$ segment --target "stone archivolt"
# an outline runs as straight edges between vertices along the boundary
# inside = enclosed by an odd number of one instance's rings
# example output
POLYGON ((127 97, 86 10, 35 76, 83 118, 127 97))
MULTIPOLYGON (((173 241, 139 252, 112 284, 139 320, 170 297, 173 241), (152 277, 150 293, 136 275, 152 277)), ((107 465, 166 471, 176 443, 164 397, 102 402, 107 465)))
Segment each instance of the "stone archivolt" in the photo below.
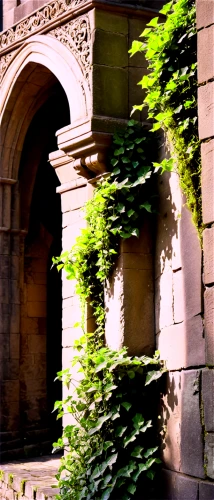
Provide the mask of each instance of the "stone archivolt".
MULTIPOLYGON (((48 35, 55 37, 58 40, 70 50, 78 62, 83 74, 84 79, 86 80, 89 86, 89 78, 91 66, 91 34, 89 18, 85 15, 57 28, 48 32, 48 35)), ((2 55, 0 59, 0 82, 1 82, 6 72, 9 65, 16 55, 17 51, 16 50, 9 53, 2 55)), ((75 0, 77 4, 81 0, 75 0)), ((55 2, 55 4, 60 4, 60 2, 55 2)), ((27 20, 30 21, 30 18, 27 20)))
POLYGON ((62 44, 68 47, 75 57, 79 64, 83 73, 85 79, 88 81, 90 72, 91 64, 91 49, 90 51, 91 43, 91 38, 90 25, 88 17, 84 16, 63 26, 58 27, 49 33, 52 37, 53 36, 59 40, 62 44))
POLYGON ((54 20, 58 20, 59 16, 61 16, 69 11, 72 11, 76 6, 81 5, 87 2, 87 0, 56 0, 51 2, 47 5, 37 11, 32 15, 24 19, 19 23, 15 25, 8 30, 4 32, 0 35, 0 50, 6 49, 10 45, 22 40, 24 38, 34 34, 53 22, 54 20))

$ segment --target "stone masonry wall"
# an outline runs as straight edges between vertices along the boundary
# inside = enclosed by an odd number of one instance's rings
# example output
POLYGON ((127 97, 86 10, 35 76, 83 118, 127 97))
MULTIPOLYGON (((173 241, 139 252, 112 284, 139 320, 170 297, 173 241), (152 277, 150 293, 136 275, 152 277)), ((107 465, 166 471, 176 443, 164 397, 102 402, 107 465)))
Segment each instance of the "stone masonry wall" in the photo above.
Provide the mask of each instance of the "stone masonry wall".
POLYGON ((199 241, 184 200, 179 189, 176 174, 166 174, 159 182, 160 208, 157 227, 156 266, 155 272, 156 292, 156 326, 157 344, 169 370, 162 400, 162 428, 163 440, 162 453, 165 466, 162 477, 162 498, 184 500, 213 500, 214 496, 214 281, 214 119, 213 111, 214 99, 214 2, 210 0, 197 0, 198 52, 198 75, 199 89, 198 93, 199 135, 201 141, 202 165, 202 197, 204 230, 203 237, 203 251, 201 251, 199 241))

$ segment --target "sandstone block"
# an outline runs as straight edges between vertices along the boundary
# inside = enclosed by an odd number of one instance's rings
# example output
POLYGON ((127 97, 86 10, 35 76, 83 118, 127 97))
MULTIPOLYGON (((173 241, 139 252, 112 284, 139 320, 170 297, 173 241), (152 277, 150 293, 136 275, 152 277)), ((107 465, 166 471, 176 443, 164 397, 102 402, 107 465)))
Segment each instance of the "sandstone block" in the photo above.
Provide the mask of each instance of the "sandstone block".
POLYGON ((38 319, 36 318, 21 317, 21 332, 24 334, 37 334, 39 330, 38 323, 38 319))
POLYGON ((172 325, 174 321, 173 316, 173 273, 170 269, 163 272, 161 276, 155 280, 155 311, 156 333, 157 333, 166 327, 172 325))
POLYGON ((21 259, 17 256, 12 256, 11 259, 11 279, 14 280, 18 280, 19 278, 20 260, 21 259))
POLYGON ((160 357, 165 360, 167 368, 170 370, 174 370, 194 366, 200 366, 205 364, 205 341, 203 337, 203 326, 201 317, 199 315, 191 319, 183 322, 163 329, 157 336, 157 347, 160 351, 160 357))
MULTIPOLYGON (((131 67, 129 61, 129 69, 128 73, 129 81, 129 112, 131 113, 134 105, 141 105, 143 101, 146 96, 146 93, 144 89, 142 89, 141 85, 137 85, 142 79, 144 75, 148 73, 147 69, 145 68, 131 67)), ((134 115, 134 119, 137 120, 141 118, 141 121, 146 121, 148 113, 148 110, 146 106, 141 112, 139 111, 135 111, 134 115)))
POLYGON ((213 500, 214 496, 214 483, 204 482, 200 482, 199 485, 199 500, 213 500))
POLYGON ((63 213, 62 216, 63 221, 62 226, 63 228, 67 226, 71 226, 71 225, 79 222, 80 223, 83 219, 83 212, 81 209, 77 209, 75 210, 63 213))
POLYGON ((10 260, 9 256, 5 255, 1 255, 1 261, 0 274, 0 278, 7 279, 9 276, 9 266, 10 260))
POLYGON ((169 470, 163 470, 161 476, 161 499, 168 500, 198 500, 198 482, 197 480, 169 470))
POLYGON ((201 313, 202 309, 202 302, 201 298, 202 292, 201 288, 202 284, 201 271, 202 273, 202 256, 200 243, 197 231, 192 222, 191 214, 185 204, 186 200, 185 197, 182 197, 183 204, 181 210, 180 236, 181 258, 183 272, 184 286, 185 317, 185 319, 189 319, 201 313))
POLYGON ((173 303, 174 311, 174 322, 176 323, 180 323, 184 320, 186 315, 185 304, 185 298, 184 281, 183 270, 177 270, 179 271, 173 273, 173 293, 174 299, 173 303))
POLYGON ((4 333, 8 332, 10 321, 9 315, 10 313, 10 304, 0 303, 0 333, 4 333))
POLYGON ((206 432, 214 432, 214 370, 208 369, 204 369, 202 372, 202 397, 204 412, 204 418, 205 428, 206 432))
MULTIPOLYGON (((10 381, 3 381, 1 384, 1 395, 2 401, 10 405, 11 402, 15 402, 19 401, 19 380, 14 380, 10 381)), ((6 410, 6 405, 4 405, 5 407, 6 410)))
POLYGON ((93 67, 93 93, 94 97, 93 108, 93 113, 97 115, 128 119, 128 69, 114 68, 95 64, 93 67))
MULTIPOLYGON (((214 77, 214 61, 213 52, 214 30, 214 25, 206 29, 199 31, 198 36, 198 82, 199 84, 211 79, 214 77)), ((206 10, 207 6, 206 8, 204 4, 204 10, 206 10)), ((209 5, 209 0, 208 3, 209 5)))
POLYGON ((127 37, 121 34, 118 34, 102 30, 96 29, 94 33, 93 54, 93 64, 98 64, 107 66, 111 67, 115 67, 126 68, 128 65, 128 48, 127 37), (117 47, 117 50, 114 48, 117 47))
POLYGON ((62 319, 62 323, 63 329, 69 328, 73 328, 74 324, 78 322, 81 322, 81 309, 76 304, 75 306, 67 307, 63 309, 62 319))
POLYGON ((63 299, 66 299, 75 295, 75 290, 76 284, 75 280, 69 280, 66 278, 66 274, 64 270, 62 273, 62 293, 63 299))
POLYGON ((162 399, 162 409, 161 413, 162 417, 161 423, 162 433, 161 431, 162 441, 162 458, 165 466, 171 469, 171 470, 180 471, 181 461, 180 443, 181 439, 181 372, 169 372, 166 376, 162 399))
POLYGON ((181 382, 182 391, 181 400, 181 409, 182 413, 181 426, 181 472, 185 473, 185 474, 201 478, 204 478, 203 450, 203 440, 201 423, 199 393, 199 383, 200 371, 194 370, 182 371, 181 382))
POLYGON ((206 364, 210 365, 214 365, 214 287, 210 288, 207 288, 204 295, 205 317, 205 331, 206 351, 206 364))
POLYGON ((213 114, 214 106, 214 81, 198 88, 198 99, 199 121, 199 136, 200 140, 206 139, 210 137, 214 136, 214 112, 213 114))
POLYGON ((9 303, 9 280, 7 279, 1 279, 0 284, 0 303, 7 304, 9 303))
POLYGON ((117 14, 111 13, 104 11, 96 9, 94 15, 95 18, 94 21, 96 29, 98 29, 108 31, 114 33, 119 33, 125 35, 129 34, 128 33, 128 19, 125 17, 121 16, 117 14))
POLYGON ((214 138, 208 142, 201 144, 202 166, 202 200, 203 222, 207 224, 214 222, 214 138))
POLYGON ((143 353, 151 353, 154 345, 154 326, 153 303, 154 299, 153 288, 153 277, 150 270, 128 269, 124 268, 123 263, 123 256, 121 254, 117 267, 105 292, 106 322, 106 339, 109 346, 113 349, 120 349, 124 344, 128 347, 130 355, 139 355, 143 353))
POLYGON ((166 172, 161 176, 159 176, 157 183, 158 197, 158 208, 156 238, 155 261, 155 277, 158 278, 163 272, 172 268, 174 270, 182 268, 180 237, 180 232, 182 200, 181 193, 179 186, 179 179, 177 174, 173 172, 172 173, 166 172))
POLYGON ((214 479, 214 433, 207 433, 205 437, 205 459, 207 467, 207 476, 212 479, 214 479))
POLYGON ((28 302, 27 306, 28 316, 33 318, 40 317, 46 317, 47 312, 46 311, 46 302, 38 302, 33 301, 35 302, 28 302))
POLYGON ((18 334, 10 334, 10 357, 13 359, 19 359, 20 355, 20 335, 18 334))
MULTIPOLYGON (((132 41, 137 40, 138 40, 140 36, 146 27, 146 23, 144 19, 140 18, 137 19, 131 18, 129 20, 129 30, 128 45, 131 49, 132 41)), ((132 66, 143 68, 147 67, 147 61, 146 61, 144 53, 137 53, 132 57, 130 57, 129 61, 129 65, 132 66)))
POLYGON ((29 353, 35 354, 42 353, 46 353, 46 336, 42 335, 28 335, 28 341, 29 353))
POLYGON ((10 280, 10 299, 13 304, 20 304, 20 285, 18 280, 10 280))
POLYGON ((10 307, 10 332, 13 334, 19 333, 20 331, 20 305, 18 304, 11 304, 10 307))
POLYGON ((45 302, 46 300, 46 296, 47 290, 45 285, 28 284, 27 287, 27 301, 30 302, 45 302))
POLYGON ((0 255, 9 255, 10 253, 10 239, 7 233, 2 232, 1 234, 0 232, 0 255))
POLYGON ((188 475, 202 478, 204 477, 203 458, 203 446, 202 431, 200 417, 199 388, 199 381, 200 371, 194 370, 169 373, 166 379, 166 388, 163 398, 162 423, 166 426, 163 437, 163 458, 165 465, 169 468, 188 475))
POLYGON ((209 284, 214 283, 214 227, 213 227, 209 229, 205 229, 203 233, 203 239, 204 259, 204 281, 205 285, 209 284))
POLYGON ((38 284, 42 285, 46 284, 47 280, 47 273, 41 272, 36 273, 36 271, 33 276, 34 280, 34 283, 40 285, 38 284))
POLYGON ((61 201, 62 213, 75 210, 80 208, 83 207, 86 200, 86 190, 85 186, 80 188, 74 189, 70 191, 68 191, 61 193, 61 201))
POLYGON ((200 28, 208 26, 214 23, 214 7, 213 0, 197 0, 197 5, 196 3, 197 9, 196 8, 197 18, 197 28, 200 29, 200 28))
POLYGON ((0 363, 0 376, 1 380, 18 380, 19 376, 19 359, 9 359, 11 360, 4 359, 4 362, 0 363))

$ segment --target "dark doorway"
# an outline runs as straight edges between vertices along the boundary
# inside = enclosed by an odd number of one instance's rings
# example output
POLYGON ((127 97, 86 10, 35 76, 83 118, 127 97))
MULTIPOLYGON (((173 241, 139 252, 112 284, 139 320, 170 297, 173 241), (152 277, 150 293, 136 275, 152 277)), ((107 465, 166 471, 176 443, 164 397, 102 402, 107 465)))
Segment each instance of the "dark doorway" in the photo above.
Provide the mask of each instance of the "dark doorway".
POLYGON ((60 381, 53 382, 57 373, 62 367, 62 297, 61 276, 56 269, 52 267, 52 257, 61 254, 62 220, 60 195, 56 193, 56 189, 59 184, 55 171, 48 161, 49 152, 57 150, 56 131, 70 123, 68 101, 60 84, 56 83, 50 90, 50 96, 35 115, 27 132, 22 155, 19 176, 21 203, 21 226, 27 229, 23 252, 24 269, 21 286, 22 295, 21 304, 21 342, 20 365, 20 405, 22 429, 23 435, 29 444, 37 436, 40 442, 40 452, 51 450, 51 443, 59 437, 62 431, 61 421, 56 421, 56 413, 52 413, 54 401, 62 399, 62 390, 60 381), (42 441, 46 445, 43 451, 42 441))

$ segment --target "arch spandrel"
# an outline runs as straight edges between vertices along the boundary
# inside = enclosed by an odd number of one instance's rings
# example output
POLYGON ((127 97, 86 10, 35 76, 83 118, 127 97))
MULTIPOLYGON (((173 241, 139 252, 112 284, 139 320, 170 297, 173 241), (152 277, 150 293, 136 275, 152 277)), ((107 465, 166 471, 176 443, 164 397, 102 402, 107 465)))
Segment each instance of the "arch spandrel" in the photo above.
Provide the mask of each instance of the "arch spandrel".
MULTIPOLYGON (((74 39, 72 49, 73 50, 69 50, 69 43, 71 43, 71 33, 75 34, 75 30, 71 31, 71 25, 67 30, 68 42, 66 47, 60 40, 62 33, 62 28, 57 32, 58 40, 55 36, 55 33, 46 35, 37 35, 30 38, 16 53, 9 63, 4 75, 2 83, 1 94, 0 115, 3 133, 2 138, 2 151, 3 157, 1 163, 1 176, 6 177, 17 176, 17 170, 13 166, 13 152, 19 143, 19 151, 23 144, 24 139, 29 116, 32 117, 32 110, 35 106, 43 87, 43 83, 38 74, 38 80, 32 83, 28 68, 32 65, 39 65, 49 71, 60 83, 67 97, 70 113, 70 118, 71 124, 84 120, 91 115, 91 98, 89 84, 89 54, 85 60, 81 57, 81 64, 79 64, 76 56, 80 47, 80 41, 76 44, 74 39), (18 87, 18 95, 14 98, 14 93, 17 94, 18 87), (8 150, 8 144, 10 144, 10 153, 8 150), (6 166, 4 160, 4 155, 7 164, 6 166), (22 118, 25 114, 25 120, 22 118)), ((89 44, 85 52, 90 51, 89 44)))

